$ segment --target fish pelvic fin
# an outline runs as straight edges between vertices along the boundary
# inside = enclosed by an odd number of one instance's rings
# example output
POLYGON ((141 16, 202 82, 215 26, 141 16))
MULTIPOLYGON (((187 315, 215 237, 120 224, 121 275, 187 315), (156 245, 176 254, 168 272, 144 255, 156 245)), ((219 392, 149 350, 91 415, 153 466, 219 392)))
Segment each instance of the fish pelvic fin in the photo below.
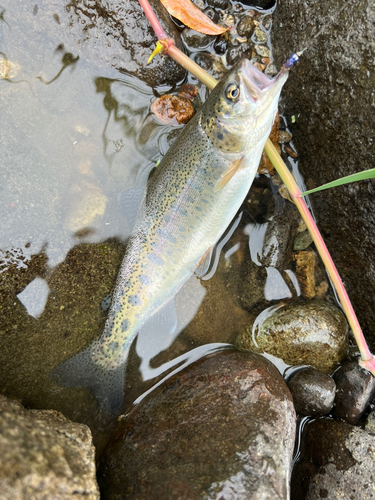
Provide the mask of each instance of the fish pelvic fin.
POLYGON ((214 246, 210 246, 204 253, 198 263, 196 268, 195 273, 197 277, 202 278, 208 271, 211 262, 214 249, 214 246))
POLYGON ((62 363, 55 368, 51 375, 52 379, 60 385, 64 387, 84 387, 88 388, 96 399, 103 410, 109 413, 115 413, 122 405, 124 394, 124 385, 126 361, 122 362, 119 366, 109 369, 95 362, 95 359, 92 355, 98 345, 98 340, 95 340, 90 346, 70 359, 62 363))
POLYGON ((231 163, 229 168, 223 175, 217 183, 215 187, 215 192, 220 191, 232 178, 236 173, 244 168, 245 168, 246 164, 244 156, 243 156, 238 159, 234 161, 231 163))

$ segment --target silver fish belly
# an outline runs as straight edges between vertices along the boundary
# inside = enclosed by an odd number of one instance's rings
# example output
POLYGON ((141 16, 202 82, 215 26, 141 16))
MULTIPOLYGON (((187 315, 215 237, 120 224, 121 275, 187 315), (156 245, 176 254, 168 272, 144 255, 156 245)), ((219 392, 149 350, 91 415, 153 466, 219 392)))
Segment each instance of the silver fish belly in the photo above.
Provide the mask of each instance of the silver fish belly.
POLYGON ((271 80, 257 70, 247 61, 241 61, 214 89, 203 107, 183 130, 147 183, 135 224, 118 277, 104 331, 101 337, 84 351, 55 369, 55 378, 64 385, 89 387, 101 405, 107 410, 113 411, 120 406, 123 398, 124 370, 130 347, 136 335, 148 319, 174 295, 194 272, 204 256, 208 254, 234 217, 250 188, 275 116, 279 95, 288 74, 284 72, 271 80))

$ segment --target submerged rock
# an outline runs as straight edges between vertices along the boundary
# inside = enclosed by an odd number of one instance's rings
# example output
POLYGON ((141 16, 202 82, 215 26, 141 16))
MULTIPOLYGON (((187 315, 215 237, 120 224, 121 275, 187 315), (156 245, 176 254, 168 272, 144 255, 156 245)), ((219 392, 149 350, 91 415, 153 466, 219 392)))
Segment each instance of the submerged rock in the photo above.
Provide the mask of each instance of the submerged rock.
POLYGON ((322 416, 328 414, 332 408, 334 403, 336 386, 334 380, 329 376, 318 371, 313 368, 307 368, 299 371, 290 378, 287 383, 292 395, 295 408, 297 413, 304 416, 322 416))
POLYGON ((232 498, 261 499, 289 499, 289 477, 295 430, 295 415, 289 390, 274 366, 261 356, 251 353, 242 353, 230 350, 217 353, 202 359, 169 379, 140 402, 120 423, 102 459, 99 474, 103 499, 201 499, 232 498))
POLYGON ((358 427, 354 427, 344 422, 325 419, 320 419, 307 424, 304 430, 301 447, 301 461, 294 467, 291 487, 293 500, 319 500, 325 498, 331 500, 369 500, 374 498, 373 477, 375 465, 375 436, 372 436, 358 427))
POLYGON ((50 498, 58 500, 80 499, 95 500, 100 498, 95 473, 95 450, 92 444, 91 433, 86 425, 70 422, 61 413, 51 410, 26 410, 23 406, 0 395, 0 496, 2 500, 27 499, 39 500, 50 498))
POLYGON ((335 416, 344 420, 353 425, 357 423, 369 405, 375 394, 375 378, 371 373, 359 366, 358 361, 353 361, 344 365, 335 373, 334 378, 337 388, 335 402, 335 416))
POLYGON ((282 359, 286 363, 290 365, 308 364, 325 373, 331 372, 345 356, 348 349, 348 329, 345 317, 335 306, 321 300, 301 301, 285 305, 280 305, 270 311, 263 313, 239 335, 236 341, 236 346, 242 350, 250 350, 256 352, 265 352, 282 359))
MULTIPOLYGON (((157 57, 147 66, 147 61, 155 46, 157 39, 138 2, 113 0, 108 1, 98 0, 73 0, 66 6, 69 16, 69 34, 76 39, 76 47, 88 58, 112 66, 120 71, 136 76, 151 86, 167 84, 171 85, 183 79, 186 71, 169 57, 157 57)), ((168 13, 159 1, 151 0, 151 5, 168 37, 174 38, 177 48, 183 50, 179 34, 168 13)))

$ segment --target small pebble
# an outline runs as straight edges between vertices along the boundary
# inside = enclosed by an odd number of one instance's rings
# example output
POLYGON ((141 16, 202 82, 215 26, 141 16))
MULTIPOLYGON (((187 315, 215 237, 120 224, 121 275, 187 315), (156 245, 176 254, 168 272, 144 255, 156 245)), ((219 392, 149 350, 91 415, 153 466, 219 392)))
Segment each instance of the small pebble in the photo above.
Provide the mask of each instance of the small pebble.
POLYGON ((328 375, 322 373, 313 368, 308 368, 299 371, 291 377, 287 384, 291 392, 296 411, 301 415, 306 416, 322 416, 328 414, 331 410, 334 403, 336 386, 334 380, 328 375))
POLYGON ((301 251, 306 249, 310 246, 313 241, 313 239, 309 231, 307 230, 298 234, 294 239, 293 246, 293 250, 296 251, 301 251))
POLYGON ((263 17, 262 22, 263 27, 268 31, 271 29, 272 25, 272 16, 270 15, 268 15, 263 17))
POLYGON ((269 48, 263 45, 256 45, 255 48, 256 52, 262 57, 270 57, 270 52, 269 48))
POLYGON ((192 0, 192 2, 195 6, 201 10, 204 10, 205 6, 205 4, 204 0, 192 0))
POLYGON ((245 57, 251 60, 254 56, 254 47, 252 43, 248 41, 231 48, 230 48, 227 54, 227 61, 230 66, 234 65, 237 62, 242 58, 245 57))
POLYGON ((260 43, 266 43, 268 42, 268 38, 267 34, 262 31, 259 27, 256 27, 254 31, 253 38, 255 42, 260 43))
POLYGON ((237 32, 239 36, 250 38, 254 32, 255 26, 253 18, 247 15, 245 15, 238 24, 237 28, 237 32))
POLYGON ((213 41, 215 37, 198 32, 190 28, 186 28, 182 31, 181 36, 184 42, 189 48, 194 49, 201 49, 205 48, 213 41))
POLYGON ((288 144, 284 144, 284 149, 285 153, 289 155, 289 156, 293 158, 297 158, 298 155, 297 154, 292 147, 288 144))
POLYGON ((279 140, 278 142, 282 144, 290 142, 292 138, 292 136, 289 132, 281 130, 280 129, 279 136, 279 140))
POLYGON ((222 55, 227 51, 228 47, 228 43, 225 37, 219 35, 215 41, 214 45, 214 49, 215 51, 218 55, 222 55))
POLYGON ((276 75, 277 75, 278 72, 276 66, 273 64, 269 64, 266 69, 264 73, 268 76, 272 77, 276 75))
POLYGON ((337 388, 335 402, 335 408, 334 413, 336 417, 340 418, 353 425, 357 424, 363 414, 369 405, 375 394, 375 378, 366 370, 360 367, 357 361, 352 361, 340 367, 333 377, 336 383, 337 388))
POLYGON ((208 17, 215 23, 217 23, 219 20, 219 16, 218 12, 213 9, 212 7, 208 7, 208 8, 204 10, 204 14, 208 17))

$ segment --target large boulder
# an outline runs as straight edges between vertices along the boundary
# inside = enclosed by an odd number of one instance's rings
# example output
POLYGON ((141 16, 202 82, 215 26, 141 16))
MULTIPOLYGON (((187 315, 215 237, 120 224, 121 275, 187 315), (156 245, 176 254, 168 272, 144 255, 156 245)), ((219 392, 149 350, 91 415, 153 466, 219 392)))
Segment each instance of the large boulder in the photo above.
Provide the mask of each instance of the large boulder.
MULTIPOLYGON (((299 156, 299 165, 308 189, 313 188, 341 177, 374 167, 375 161, 374 139, 375 131, 375 6, 370 0, 344 3, 338 0, 319 2, 315 0, 284 0, 276 10, 274 19, 273 40, 276 61, 279 67, 291 53, 306 48, 298 67, 292 70, 290 77, 283 91, 285 113, 299 156)), ((375 189, 372 179, 310 195, 320 229, 349 293, 362 325, 374 346, 373 326, 375 319, 375 256, 373 250, 375 242, 375 189)))
POLYGON ((295 431, 295 414, 290 393, 280 374, 270 362, 258 354, 228 350, 203 358, 183 371, 173 376, 143 399, 120 423, 101 461, 99 479, 103 499, 190 499, 242 498, 257 500, 289 499, 289 478, 295 431))

